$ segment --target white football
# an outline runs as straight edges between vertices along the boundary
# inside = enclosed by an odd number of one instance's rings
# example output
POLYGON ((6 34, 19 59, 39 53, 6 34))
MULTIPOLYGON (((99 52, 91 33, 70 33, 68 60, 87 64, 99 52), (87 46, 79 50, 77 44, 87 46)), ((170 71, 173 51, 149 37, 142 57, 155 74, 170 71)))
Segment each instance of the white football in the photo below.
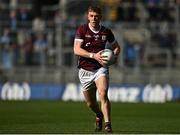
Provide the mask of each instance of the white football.
POLYGON ((113 63, 114 65, 115 57, 113 51, 109 49, 104 49, 101 54, 102 58, 103 57, 105 65, 108 66, 112 65, 113 63))

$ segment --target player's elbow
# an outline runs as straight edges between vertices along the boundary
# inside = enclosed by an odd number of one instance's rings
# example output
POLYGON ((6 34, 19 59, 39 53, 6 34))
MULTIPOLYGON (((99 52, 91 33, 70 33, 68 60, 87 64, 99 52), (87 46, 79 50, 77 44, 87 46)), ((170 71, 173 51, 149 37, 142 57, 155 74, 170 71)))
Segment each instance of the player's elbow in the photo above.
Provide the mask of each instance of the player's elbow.
POLYGON ((118 53, 118 55, 121 51, 121 47, 118 45, 117 49, 118 53))
POLYGON ((75 55, 79 55, 78 50, 75 46, 74 48, 74 53, 75 55))

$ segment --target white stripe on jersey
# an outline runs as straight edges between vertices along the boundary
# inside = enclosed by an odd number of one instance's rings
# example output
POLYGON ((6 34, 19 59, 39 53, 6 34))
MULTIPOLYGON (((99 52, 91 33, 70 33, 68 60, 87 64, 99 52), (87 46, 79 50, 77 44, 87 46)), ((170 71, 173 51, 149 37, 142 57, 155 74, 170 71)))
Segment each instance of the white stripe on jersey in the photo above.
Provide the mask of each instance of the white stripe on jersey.
POLYGON ((76 37, 75 41, 78 41, 83 42, 85 40, 81 39, 77 39, 76 37))

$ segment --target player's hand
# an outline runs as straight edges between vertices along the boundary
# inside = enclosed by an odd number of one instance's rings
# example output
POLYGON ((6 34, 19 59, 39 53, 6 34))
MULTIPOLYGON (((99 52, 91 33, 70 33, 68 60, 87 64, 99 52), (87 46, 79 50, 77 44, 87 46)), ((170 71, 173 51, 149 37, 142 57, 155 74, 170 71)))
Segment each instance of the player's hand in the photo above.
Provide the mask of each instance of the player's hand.
POLYGON ((101 55, 101 54, 103 50, 102 51, 98 51, 100 52, 94 54, 94 59, 98 61, 102 66, 105 66, 107 62, 105 58, 102 56, 101 55))

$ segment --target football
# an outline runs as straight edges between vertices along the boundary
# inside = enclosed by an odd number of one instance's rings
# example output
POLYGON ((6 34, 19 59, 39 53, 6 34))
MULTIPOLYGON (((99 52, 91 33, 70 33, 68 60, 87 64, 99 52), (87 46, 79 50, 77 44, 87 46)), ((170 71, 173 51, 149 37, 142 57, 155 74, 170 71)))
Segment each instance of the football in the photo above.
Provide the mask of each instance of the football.
POLYGON ((109 49, 104 49, 101 54, 102 58, 103 57, 105 65, 108 66, 112 65, 113 63, 114 65, 115 57, 113 51, 109 49))

